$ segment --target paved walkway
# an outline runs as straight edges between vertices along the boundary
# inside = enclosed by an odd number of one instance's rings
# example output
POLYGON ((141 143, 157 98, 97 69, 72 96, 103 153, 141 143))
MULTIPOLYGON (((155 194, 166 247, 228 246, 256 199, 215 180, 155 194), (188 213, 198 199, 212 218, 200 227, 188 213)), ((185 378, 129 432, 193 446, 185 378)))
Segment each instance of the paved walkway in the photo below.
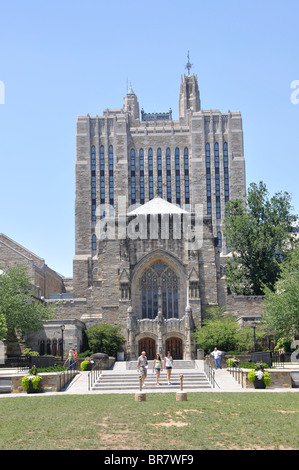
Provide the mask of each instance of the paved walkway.
MULTIPOLYGON (((214 388, 208 388, 194 389, 186 392, 191 393, 197 392, 202 393, 236 392, 247 393, 258 392, 253 388, 243 388, 226 369, 215 370, 215 379, 216 383, 214 388)), ((65 391, 61 392, 51 392, 43 393, 42 396, 61 395, 92 394, 127 393, 135 393, 134 391, 104 391, 94 390, 88 391, 88 372, 80 372, 72 381, 65 391)), ((137 375, 137 372, 132 370, 126 370, 126 362, 120 362, 115 364, 114 369, 110 371, 105 371, 105 374, 124 373, 137 375)), ((287 393, 299 393, 299 388, 265 388, 267 389, 257 391, 263 393, 272 393, 276 392, 287 393)), ((163 392, 157 388, 144 389, 144 393, 173 393, 179 391, 179 386, 170 386, 167 391, 163 390, 163 392)), ((39 396, 39 394, 30 395, 26 394, 11 394, 0 394, 0 398, 2 397, 39 396)), ((196 361, 196 369, 193 371, 203 371, 203 361, 196 361)), ((294 365, 288 364, 285 369, 299 370, 299 364, 294 365)), ((8 370, 0 369, 0 376, 5 373, 7 375, 8 370)), ((185 369, 177 369, 176 372, 184 374, 185 369)), ((161 381, 167 378, 162 374, 161 381)), ((16 373, 16 370, 11 369, 10 372, 16 373)), ((24 372, 19 372, 18 374, 24 375, 24 372)), ((136 387, 136 392, 140 390, 136 387)))

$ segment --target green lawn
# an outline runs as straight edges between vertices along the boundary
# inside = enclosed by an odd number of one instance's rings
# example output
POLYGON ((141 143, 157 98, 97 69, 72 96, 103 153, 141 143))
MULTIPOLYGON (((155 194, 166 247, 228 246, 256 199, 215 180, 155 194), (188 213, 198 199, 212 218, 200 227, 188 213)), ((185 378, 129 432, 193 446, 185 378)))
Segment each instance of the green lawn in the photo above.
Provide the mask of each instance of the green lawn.
POLYGON ((206 393, 188 393, 188 402, 176 402, 176 394, 147 394, 146 402, 135 402, 134 394, 29 396, 24 397, 0 398, 0 450, 39 449, 47 450, 60 449, 144 450, 249 449, 299 449, 298 419, 299 415, 299 395, 295 393, 206 393))

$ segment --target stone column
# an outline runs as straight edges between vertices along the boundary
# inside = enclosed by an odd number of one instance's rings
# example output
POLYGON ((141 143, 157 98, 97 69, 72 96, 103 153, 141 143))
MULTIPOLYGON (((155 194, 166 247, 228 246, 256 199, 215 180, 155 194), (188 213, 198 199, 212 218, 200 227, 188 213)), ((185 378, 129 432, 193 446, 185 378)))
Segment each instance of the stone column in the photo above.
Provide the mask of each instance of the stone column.
POLYGON ((127 360, 131 360, 135 358, 135 347, 136 327, 136 323, 137 323, 135 314, 132 307, 129 307, 127 311, 127 360))
POLYGON ((185 335, 186 339, 185 344, 184 359, 187 360, 191 360, 192 358, 192 352, 191 348, 192 342, 191 342, 192 322, 193 324, 192 315, 192 310, 190 306, 191 305, 187 305, 185 312, 185 335))

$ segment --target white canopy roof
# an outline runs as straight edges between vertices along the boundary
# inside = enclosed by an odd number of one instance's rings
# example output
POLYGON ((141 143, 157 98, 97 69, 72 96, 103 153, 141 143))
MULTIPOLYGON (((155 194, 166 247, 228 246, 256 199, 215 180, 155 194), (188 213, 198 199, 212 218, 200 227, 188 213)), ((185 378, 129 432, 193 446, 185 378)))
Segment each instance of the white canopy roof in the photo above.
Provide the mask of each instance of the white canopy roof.
POLYGON ((187 214, 188 212, 173 204, 165 200, 158 196, 144 204, 135 209, 127 214, 130 216, 142 214, 148 215, 153 214, 187 214))

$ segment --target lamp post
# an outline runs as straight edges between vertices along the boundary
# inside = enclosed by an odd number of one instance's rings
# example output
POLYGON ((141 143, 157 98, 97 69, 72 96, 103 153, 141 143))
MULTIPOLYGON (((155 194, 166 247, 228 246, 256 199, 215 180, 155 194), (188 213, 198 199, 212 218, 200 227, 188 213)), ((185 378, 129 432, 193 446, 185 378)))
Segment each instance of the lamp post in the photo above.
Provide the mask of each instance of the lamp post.
POLYGON ((61 329, 62 337, 61 352, 61 359, 63 362, 64 358, 64 340, 63 336, 64 336, 65 325, 63 323, 60 327, 61 329))

